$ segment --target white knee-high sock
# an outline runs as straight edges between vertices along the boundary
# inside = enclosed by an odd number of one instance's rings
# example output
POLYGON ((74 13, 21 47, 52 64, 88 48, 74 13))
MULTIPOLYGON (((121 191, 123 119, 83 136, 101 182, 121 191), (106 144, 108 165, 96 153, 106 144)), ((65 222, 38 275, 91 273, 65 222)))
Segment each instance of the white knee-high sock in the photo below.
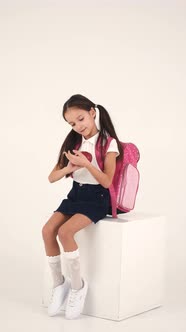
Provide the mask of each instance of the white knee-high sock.
POLYGON ((56 255, 58 256, 48 256, 49 267, 50 265, 53 281, 53 286, 54 288, 58 286, 64 282, 64 278, 61 271, 61 255, 56 255))
POLYGON ((80 271, 80 262, 79 249, 76 250, 71 252, 64 252, 64 257, 65 257, 71 280, 71 288, 77 290, 81 289, 83 284, 80 271))

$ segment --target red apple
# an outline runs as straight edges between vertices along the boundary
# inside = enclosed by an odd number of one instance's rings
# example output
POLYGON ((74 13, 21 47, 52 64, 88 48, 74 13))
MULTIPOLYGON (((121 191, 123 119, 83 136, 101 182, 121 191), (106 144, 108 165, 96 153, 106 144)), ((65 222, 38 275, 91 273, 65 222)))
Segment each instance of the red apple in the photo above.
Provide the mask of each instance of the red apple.
POLYGON ((81 151, 81 152, 91 163, 92 159, 92 154, 88 152, 85 151, 81 151))

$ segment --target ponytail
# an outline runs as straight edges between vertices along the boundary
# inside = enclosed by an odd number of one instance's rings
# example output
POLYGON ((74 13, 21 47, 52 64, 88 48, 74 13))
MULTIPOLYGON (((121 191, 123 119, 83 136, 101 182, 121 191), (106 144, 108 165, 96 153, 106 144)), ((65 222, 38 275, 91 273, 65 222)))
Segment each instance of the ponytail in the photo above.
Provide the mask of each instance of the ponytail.
POLYGON ((120 154, 119 155, 117 158, 118 160, 123 158, 123 149, 121 144, 117 135, 109 114, 106 109, 103 106, 99 105, 95 105, 99 108, 100 124, 100 132, 99 136, 101 140, 101 146, 102 146, 104 141, 107 137, 107 133, 108 134, 112 137, 115 138, 117 143, 120 154))
POLYGON ((58 167, 62 168, 68 165, 68 160, 67 158, 63 152, 65 152, 69 150, 72 151, 74 149, 75 145, 81 142, 82 138, 82 136, 73 130, 71 130, 69 134, 68 134, 61 147, 58 157, 57 166, 60 166, 58 167))

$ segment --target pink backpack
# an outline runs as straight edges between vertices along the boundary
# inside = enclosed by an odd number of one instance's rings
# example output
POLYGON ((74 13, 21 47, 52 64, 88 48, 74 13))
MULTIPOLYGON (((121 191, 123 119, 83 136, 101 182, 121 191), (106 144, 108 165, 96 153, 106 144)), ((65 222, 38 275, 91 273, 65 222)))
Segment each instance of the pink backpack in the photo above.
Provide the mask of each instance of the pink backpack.
MULTIPOLYGON (((120 142, 123 148, 123 157, 121 160, 117 160, 116 164, 116 168, 112 183, 110 187, 108 188, 110 193, 112 212, 112 217, 117 218, 117 209, 124 212, 128 212, 134 208, 137 193, 139 184, 139 172, 137 168, 137 163, 140 158, 140 154, 138 148, 132 143, 126 143, 120 142)), ((103 171, 103 162, 101 158, 101 150, 100 141, 99 139, 96 145, 96 150, 95 152, 98 165, 103 171)), ((106 143, 104 147, 104 151, 105 155, 113 138, 109 136, 106 143)), ((78 149, 80 145, 75 147, 78 149)))

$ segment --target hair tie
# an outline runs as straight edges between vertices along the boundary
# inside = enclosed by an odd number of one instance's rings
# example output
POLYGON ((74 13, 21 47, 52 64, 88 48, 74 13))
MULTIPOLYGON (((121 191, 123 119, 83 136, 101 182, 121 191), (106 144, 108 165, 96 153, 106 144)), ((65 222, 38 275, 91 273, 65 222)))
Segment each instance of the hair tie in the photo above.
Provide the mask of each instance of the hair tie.
POLYGON ((100 112, 97 104, 95 104, 95 107, 94 107, 96 111, 95 123, 98 130, 100 130, 101 129, 100 124, 100 112))

